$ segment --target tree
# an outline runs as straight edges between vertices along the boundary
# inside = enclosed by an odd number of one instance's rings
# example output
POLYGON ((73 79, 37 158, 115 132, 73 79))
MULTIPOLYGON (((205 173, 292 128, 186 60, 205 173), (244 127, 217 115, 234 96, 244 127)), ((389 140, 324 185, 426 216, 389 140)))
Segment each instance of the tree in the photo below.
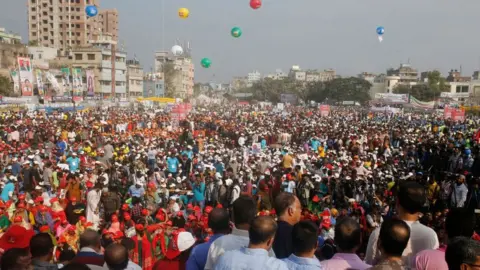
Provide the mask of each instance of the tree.
POLYGON ((13 84, 9 78, 2 75, 0 75, 0 95, 5 96, 13 96, 14 93, 13 84))
POLYGON ((34 40, 31 40, 28 42, 28 46, 30 46, 34 47, 38 46, 38 41, 34 40))
POLYGON ((310 89, 308 90, 309 98, 315 101, 319 102, 323 102, 327 99, 331 101, 357 101, 362 103, 371 99, 369 93, 372 84, 365 80, 359 78, 353 77, 348 78, 337 78, 330 81, 324 82, 316 82, 309 85, 310 89))
POLYGON ((177 89, 176 88, 175 82, 177 79, 178 74, 179 76, 179 71, 175 69, 175 67, 173 63, 164 63, 163 68, 164 77, 165 89, 165 96, 170 97, 176 97, 177 92, 176 94, 177 89))
POLYGON ((436 70, 428 73, 428 82, 415 85, 411 86, 402 84, 397 85, 393 90, 394 93, 403 94, 409 94, 422 101, 428 102, 440 97, 440 93, 449 90, 449 86, 445 78, 441 77, 441 73, 436 70))

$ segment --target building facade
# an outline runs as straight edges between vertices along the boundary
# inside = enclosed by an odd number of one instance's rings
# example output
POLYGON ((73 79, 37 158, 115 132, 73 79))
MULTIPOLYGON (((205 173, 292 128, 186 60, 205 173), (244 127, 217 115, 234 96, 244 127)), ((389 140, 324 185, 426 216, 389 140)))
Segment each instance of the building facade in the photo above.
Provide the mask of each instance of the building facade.
POLYGON ((163 73, 148 73, 144 75, 143 86, 143 97, 164 97, 165 95, 165 84, 164 77, 163 73))
POLYGON ((102 35, 109 35, 111 36, 113 40, 118 41, 118 11, 115 9, 110 9, 106 10, 103 10, 99 11, 98 17, 98 21, 97 25, 101 30, 102 35))
POLYGON ((127 95, 130 99, 134 99, 138 97, 142 97, 143 96, 144 86, 143 87, 144 79, 144 73, 142 68, 140 65, 139 61, 135 60, 128 60, 127 63, 127 95))
POLYGON ((250 87, 255 83, 259 81, 260 81, 261 77, 261 73, 258 71, 256 70, 247 74, 247 87, 250 87))
POLYGON ((16 68, 17 64, 17 57, 31 57, 28 49, 25 45, 21 43, 21 36, 8 32, 4 28, 0 28, 0 75, 10 78, 10 69, 16 68))
POLYGON ((234 77, 231 84, 232 84, 232 90, 236 91, 242 89, 247 88, 248 80, 248 78, 246 77, 234 77))
POLYGON ((284 79, 288 77, 288 74, 284 73, 281 69, 277 69, 274 73, 266 75, 265 78, 267 78, 275 80, 280 80, 284 79))
POLYGON ((322 71, 316 70, 301 70, 300 67, 295 65, 296 66, 292 66, 288 75, 289 78, 296 81, 307 82, 326 82, 335 79, 336 75, 336 71, 332 69, 327 69, 322 71))
POLYGON ((174 89, 174 97, 181 98, 185 98, 193 96, 194 76, 194 71, 195 73, 194 65, 190 56, 188 52, 185 52, 184 55, 178 56, 174 56, 169 52, 164 52, 160 51, 155 53, 155 73, 163 73, 163 67, 165 63, 172 63, 174 68, 176 71, 173 78, 166 78, 166 81, 171 82, 174 89))

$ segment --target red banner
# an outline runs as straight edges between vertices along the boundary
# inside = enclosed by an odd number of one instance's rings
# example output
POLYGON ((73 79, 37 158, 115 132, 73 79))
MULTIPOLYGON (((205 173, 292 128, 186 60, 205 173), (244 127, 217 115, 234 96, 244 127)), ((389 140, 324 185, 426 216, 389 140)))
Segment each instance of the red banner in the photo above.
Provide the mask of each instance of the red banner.
POLYGON ((444 119, 451 119, 454 121, 464 121, 465 119, 465 110, 446 106, 444 110, 444 119))
POLYGON ((328 105, 320 105, 319 110, 320 108, 320 115, 323 117, 325 117, 329 115, 330 111, 330 106, 328 105))

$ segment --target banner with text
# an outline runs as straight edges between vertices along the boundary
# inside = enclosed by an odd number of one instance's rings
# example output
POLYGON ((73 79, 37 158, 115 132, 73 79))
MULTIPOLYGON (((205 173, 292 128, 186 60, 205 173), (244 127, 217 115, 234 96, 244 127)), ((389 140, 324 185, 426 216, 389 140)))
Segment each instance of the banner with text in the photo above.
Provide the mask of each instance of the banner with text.
POLYGON ((94 71, 92 70, 87 70, 86 72, 87 90, 87 96, 91 96, 90 97, 94 96, 95 92, 94 74, 94 71))
POLYGON ((35 70, 36 81, 37 85, 38 95, 43 96, 44 94, 44 87, 42 75, 42 71, 38 69, 35 70))
POLYGON ((73 68, 72 71, 73 89, 75 97, 76 96, 83 96, 83 87, 82 76, 82 72, 81 68, 73 68))
POLYGON ((11 77, 14 84, 14 89, 13 89, 16 94, 20 93, 20 85, 19 83, 20 79, 19 75, 18 70, 15 69, 10 71, 11 77))

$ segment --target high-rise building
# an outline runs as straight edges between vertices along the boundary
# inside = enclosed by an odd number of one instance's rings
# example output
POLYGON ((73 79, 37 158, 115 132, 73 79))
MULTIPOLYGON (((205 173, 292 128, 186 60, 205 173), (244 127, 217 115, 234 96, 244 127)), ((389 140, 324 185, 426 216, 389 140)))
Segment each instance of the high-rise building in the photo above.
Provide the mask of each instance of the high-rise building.
POLYGON ((89 40, 91 40, 98 35, 102 28, 98 26, 98 16, 94 17, 88 18, 85 11, 86 6, 91 5, 98 5, 99 0, 28 0, 28 19, 29 41, 35 43, 39 46, 57 48, 65 51, 71 48, 79 46, 85 46, 89 44, 89 40))
POLYGON ((141 97, 143 93, 144 83, 144 73, 139 61, 135 59, 131 60, 127 60, 127 96, 131 98, 141 97))
POLYGON ((101 29, 101 33, 111 35, 112 39, 116 41, 118 41, 118 11, 115 9, 109 9, 107 10, 103 10, 99 11, 98 19, 98 23, 97 24, 99 29, 101 29))

